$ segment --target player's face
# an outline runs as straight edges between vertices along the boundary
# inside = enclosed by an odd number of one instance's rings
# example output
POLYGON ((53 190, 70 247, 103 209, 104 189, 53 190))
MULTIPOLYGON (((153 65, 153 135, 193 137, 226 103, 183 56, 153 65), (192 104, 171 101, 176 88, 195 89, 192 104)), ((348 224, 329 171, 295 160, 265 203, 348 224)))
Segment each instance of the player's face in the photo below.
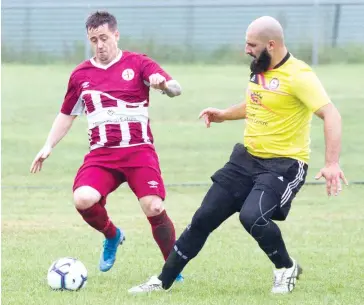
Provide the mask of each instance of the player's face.
POLYGON ((92 28, 88 30, 88 37, 90 41, 91 45, 97 61, 103 64, 107 64, 114 60, 117 55, 118 47, 119 34, 117 30, 113 31, 110 30, 108 24, 103 25, 96 28, 92 28))
POLYGON ((270 53, 271 47, 271 41, 266 43, 258 38, 252 33, 248 32, 246 38, 245 53, 253 57, 250 68, 253 73, 258 74, 264 72, 268 70, 271 64, 271 57, 270 53))
POLYGON ((259 40, 254 37, 248 33, 247 34, 246 38, 245 53, 253 57, 254 58, 258 58, 264 49, 264 44, 259 40))

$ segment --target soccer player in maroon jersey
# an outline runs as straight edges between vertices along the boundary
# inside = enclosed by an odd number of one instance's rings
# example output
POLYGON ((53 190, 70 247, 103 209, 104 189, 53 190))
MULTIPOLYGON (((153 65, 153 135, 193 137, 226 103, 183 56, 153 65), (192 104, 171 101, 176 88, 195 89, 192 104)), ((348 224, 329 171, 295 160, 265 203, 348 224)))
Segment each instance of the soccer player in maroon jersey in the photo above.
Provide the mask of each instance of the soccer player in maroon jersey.
POLYGON ((151 225, 153 236, 166 260, 175 242, 175 229, 163 206, 165 195, 165 189, 160 169, 158 157, 154 147, 148 112, 150 87, 172 97, 181 95, 181 86, 153 60, 144 55, 118 49, 119 34, 115 17, 107 12, 95 12, 86 20, 86 29, 95 57, 83 62, 74 69, 69 79, 68 88, 60 112, 56 118, 44 146, 36 156, 31 166, 30 173, 36 173, 42 169, 43 162, 47 159, 56 145, 69 131, 75 118, 83 113, 87 116, 90 152, 86 154, 84 161, 74 180, 73 195, 76 209, 90 226, 103 233, 105 237, 104 247, 100 260, 100 270, 104 272, 109 270, 114 264, 117 248, 125 239, 123 231, 116 227, 110 219, 105 208, 107 196, 123 183, 127 182, 139 201, 141 206, 151 225))

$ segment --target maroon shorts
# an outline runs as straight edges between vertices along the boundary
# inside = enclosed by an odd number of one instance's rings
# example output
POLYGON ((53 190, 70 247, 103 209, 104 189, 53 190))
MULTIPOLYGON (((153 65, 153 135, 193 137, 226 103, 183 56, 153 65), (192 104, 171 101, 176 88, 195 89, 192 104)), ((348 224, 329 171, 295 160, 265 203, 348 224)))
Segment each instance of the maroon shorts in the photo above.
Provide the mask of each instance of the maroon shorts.
POLYGON ((165 198, 165 189, 159 165, 159 159, 153 146, 149 145, 142 145, 138 146, 121 148, 100 148, 93 150, 85 156, 83 165, 79 169, 74 181, 73 191, 82 186, 89 186, 97 190, 105 199, 107 195, 119 187, 122 183, 127 182, 131 189, 138 199, 148 195, 157 195, 164 200, 165 198))

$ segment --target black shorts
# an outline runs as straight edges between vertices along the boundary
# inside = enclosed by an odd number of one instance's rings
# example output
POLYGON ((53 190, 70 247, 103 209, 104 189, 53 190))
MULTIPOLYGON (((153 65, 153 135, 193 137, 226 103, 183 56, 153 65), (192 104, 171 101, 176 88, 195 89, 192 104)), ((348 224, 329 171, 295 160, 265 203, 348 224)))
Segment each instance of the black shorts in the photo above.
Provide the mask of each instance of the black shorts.
POLYGON ((237 208, 241 209, 247 196, 256 184, 260 184, 265 188, 269 188, 270 191, 274 191, 277 196, 274 196, 278 202, 276 210, 271 218, 275 220, 285 220, 290 210, 292 200, 301 188, 305 181, 307 173, 308 165, 304 162, 289 158, 275 158, 263 159, 250 155, 243 144, 236 144, 228 162, 211 177, 212 181, 217 183, 230 192, 242 204, 237 208))

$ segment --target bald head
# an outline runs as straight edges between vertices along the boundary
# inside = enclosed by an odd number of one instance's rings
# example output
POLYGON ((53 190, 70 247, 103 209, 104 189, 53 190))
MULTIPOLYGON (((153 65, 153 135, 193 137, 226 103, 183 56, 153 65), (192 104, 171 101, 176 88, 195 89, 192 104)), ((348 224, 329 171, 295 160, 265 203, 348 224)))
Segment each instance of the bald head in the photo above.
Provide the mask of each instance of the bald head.
POLYGON ((284 44, 284 38, 283 29, 281 25, 275 18, 268 16, 263 16, 253 21, 248 27, 247 31, 247 35, 266 43, 270 40, 274 40, 277 44, 284 44))
POLYGON ((245 52, 255 58, 254 59, 251 64, 251 69, 253 73, 257 74, 268 70, 276 66, 287 54, 287 49, 284 42, 283 28, 279 22, 272 17, 264 16, 253 21, 249 26, 246 32, 246 41, 245 52))

